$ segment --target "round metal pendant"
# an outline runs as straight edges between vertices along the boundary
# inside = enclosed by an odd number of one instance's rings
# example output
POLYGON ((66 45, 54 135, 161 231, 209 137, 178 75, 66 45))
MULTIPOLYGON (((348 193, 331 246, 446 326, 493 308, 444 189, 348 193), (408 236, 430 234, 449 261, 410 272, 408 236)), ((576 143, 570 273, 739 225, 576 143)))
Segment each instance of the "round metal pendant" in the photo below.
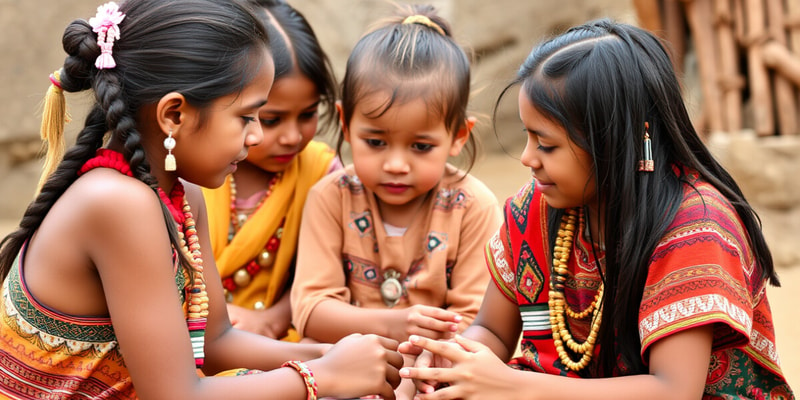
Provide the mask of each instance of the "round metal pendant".
POLYGON ((403 293, 403 287, 398 278, 402 275, 397 271, 389 270, 384 273, 384 280, 381 284, 380 288, 380 292, 385 304, 390 307, 392 307, 397 304, 403 293))

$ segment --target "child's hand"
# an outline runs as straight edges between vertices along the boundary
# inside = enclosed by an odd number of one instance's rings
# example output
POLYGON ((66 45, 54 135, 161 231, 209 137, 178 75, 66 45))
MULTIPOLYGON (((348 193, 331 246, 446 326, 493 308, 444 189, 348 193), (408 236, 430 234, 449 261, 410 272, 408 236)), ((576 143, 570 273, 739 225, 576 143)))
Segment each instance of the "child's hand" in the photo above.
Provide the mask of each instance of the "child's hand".
POLYGON ((289 325, 288 319, 272 308, 264 310, 252 310, 231 304, 227 304, 228 313, 232 326, 238 329, 254 333, 274 339, 281 339, 288 333, 289 325))
MULTIPOLYGON (((408 341, 400 343, 397 350, 406 357, 416 357, 415 362, 413 366, 417 368, 449 368, 453 365, 449 360, 439 355, 435 355, 429 351, 425 350, 421 347, 415 345, 408 341)), ((438 386, 439 382, 435 380, 421 380, 413 379, 416 389, 422 393, 429 393, 435 390, 438 386)))
POLYGON ((424 389, 418 387, 421 393, 417 398, 422 399, 487 399, 514 398, 518 389, 518 384, 510 380, 514 375, 513 370, 504 363, 486 346, 478 342, 457 335, 453 341, 436 341, 415 336, 409 338, 409 345, 403 344, 402 348, 407 349, 412 346, 441 357, 453 364, 449 367, 439 366, 421 368, 421 353, 414 368, 403 367, 400 372, 401 378, 411 378, 418 382, 436 381, 450 384, 434 392, 432 385, 424 389))
POLYGON ((453 337, 457 331, 462 317, 457 313, 436 307, 421 305, 415 305, 407 308, 396 310, 395 318, 391 329, 391 336, 399 341, 406 340, 409 336, 414 335, 422 336, 432 339, 448 339, 453 337))
POLYGON ((398 343, 391 339, 375 335, 368 335, 352 334, 340 340, 329 349, 323 357, 307 362, 314 373, 318 384, 319 392, 319 397, 350 398, 373 394, 380 395, 382 399, 395 400, 394 390, 400 383, 398 371, 403 365, 403 356, 396 351, 398 343))

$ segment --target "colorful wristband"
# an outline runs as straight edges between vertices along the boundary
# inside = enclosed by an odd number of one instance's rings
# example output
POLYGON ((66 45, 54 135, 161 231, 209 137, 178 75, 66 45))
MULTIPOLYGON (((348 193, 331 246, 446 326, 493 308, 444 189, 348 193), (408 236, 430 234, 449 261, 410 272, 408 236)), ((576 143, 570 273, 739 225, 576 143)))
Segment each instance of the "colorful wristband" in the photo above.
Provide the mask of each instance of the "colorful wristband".
POLYGON ((291 360, 283 363, 281 367, 290 367, 296 370, 300 374, 304 381, 308 395, 307 396, 307 400, 317 400, 318 390, 316 381, 314 377, 313 373, 307 365, 301 361, 291 360))

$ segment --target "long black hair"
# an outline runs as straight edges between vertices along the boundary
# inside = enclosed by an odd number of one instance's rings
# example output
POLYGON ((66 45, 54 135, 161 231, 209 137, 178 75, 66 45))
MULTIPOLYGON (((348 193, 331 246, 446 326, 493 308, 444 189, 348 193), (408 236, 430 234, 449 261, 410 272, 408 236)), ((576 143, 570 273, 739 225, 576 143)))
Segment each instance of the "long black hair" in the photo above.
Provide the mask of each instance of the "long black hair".
MULTIPOLYGON (((113 44, 113 56, 117 67, 110 69, 97 69, 93 63, 100 53, 96 34, 86 20, 78 19, 69 24, 63 33, 62 44, 67 55, 60 76, 61 88, 69 93, 93 89, 95 101, 86 118, 84 127, 77 135, 76 144, 67 151, 62 161, 42 187, 40 192, 24 213, 18 229, 4 238, 0 245, 0 276, 5 277, 25 241, 32 237, 53 205, 77 178, 77 172, 85 162, 94 156, 97 149, 103 146, 107 132, 124 141, 123 155, 130 165, 134 177, 157 190, 157 181, 151 174, 136 122, 141 106, 155 103, 168 92, 182 93, 189 103, 201 110, 205 109, 216 99, 242 90, 259 70, 261 57, 268 49, 267 35, 258 20, 245 4, 232 0, 128 0, 119 7, 125 18, 120 24, 120 38, 113 44)), ((179 249, 177 230, 168 209, 161 204, 173 246, 179 249)), ((187 260, 181 258, 182 265, 188 266, 187 260)))
MULTIPOLYGON (((763 277, 775 285, 779 284, 770 252, 762 234, 759 219, 728 172, 715 160, 694 129, 682 99, 680 87, 667 51, 654 35, 640 28, 607 20, 598 20, 572 28, 534 48, 520 68, 516 78, 503 94, 513 85, 520 84, 525 95, 539 111, 564 127, 571 140, 591 156, 597 197, 602 204, 601 217, 606 223, 602 234, 607 248, 604 281, 603 313, 599 338, 600 354, 594 366, 598 374, 607 375, 617 370, 621 361, 623 373, 646 373, 647 369, 640 355, 641 350, 638 327, 639 309, 652 255, 657 244, 674 218, 683 197, 683 185, 690 182, 683 172, 676 174, 672 166, 683 166, 696 171, 727 198, 743 222, 757 263, 761 269, 763 277), (641 159, 645 121, 649 124, 655 170, 645 173, 637 171, 637 162, 641 159)), ((564 210, 548 209, 551 242, 556 237, 555 230, 564 210)))
POLYGON ((262 9, 256 11, 266 28, 269 38, 275 66, 275 81, 297 69, 303 75, 313 82, 320 96, 320 102, 323 107, 321 130, 325 131, 336 127, 338 122, 335 105, 338 95, 338 89, 332 64, 322 48, 314 31, 303 14, 283 0, 250 0, 262 9))

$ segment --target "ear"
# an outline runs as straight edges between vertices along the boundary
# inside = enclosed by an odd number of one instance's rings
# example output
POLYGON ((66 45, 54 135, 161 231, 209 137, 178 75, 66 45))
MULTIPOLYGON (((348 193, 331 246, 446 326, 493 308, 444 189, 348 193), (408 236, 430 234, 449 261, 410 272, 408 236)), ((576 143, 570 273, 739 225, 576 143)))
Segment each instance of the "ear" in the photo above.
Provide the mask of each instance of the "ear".
POLYGON ((461 151, 466 143, 477 120, 475 117, 470 116, 466 119, 464 124, 456 133, 451 146, 450 151, 450 156, 457 156, 461 151))
POLYGON ((349 127, 345 125, 344 119, 344 115, 341 101, 336 100, 335 105, 339 119, 344 141, 350 143, 350 136, 349 127))
POLYGON ((174 136, 178 135, 182 127, 185 128, 189 122, 195 120, 192 116, 197 110, 190 105, 182 94, 175 92, 170 92, 163 96, 158 102, 156 106, 156 118, 159 128, 165 133, 172 131, 174 136))

